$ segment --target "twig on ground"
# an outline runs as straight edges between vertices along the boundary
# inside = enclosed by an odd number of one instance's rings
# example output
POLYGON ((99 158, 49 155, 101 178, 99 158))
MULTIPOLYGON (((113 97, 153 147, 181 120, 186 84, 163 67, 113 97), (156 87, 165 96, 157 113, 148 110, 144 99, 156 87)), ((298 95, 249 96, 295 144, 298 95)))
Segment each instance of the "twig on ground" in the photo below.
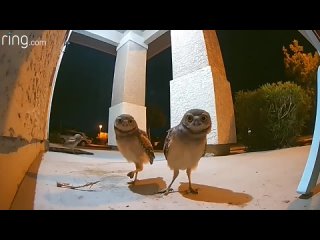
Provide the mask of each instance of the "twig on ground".
POLYGON ((99 181, 91 182, 87 183, 83 185, 77 186, 70 185, 69 183, 61 183, 57 182, 57 187, 66 188, 78 190, 76 189, 85 187, 90 186, 90 188, 95 184, 100 182, 100 179, 99 181))

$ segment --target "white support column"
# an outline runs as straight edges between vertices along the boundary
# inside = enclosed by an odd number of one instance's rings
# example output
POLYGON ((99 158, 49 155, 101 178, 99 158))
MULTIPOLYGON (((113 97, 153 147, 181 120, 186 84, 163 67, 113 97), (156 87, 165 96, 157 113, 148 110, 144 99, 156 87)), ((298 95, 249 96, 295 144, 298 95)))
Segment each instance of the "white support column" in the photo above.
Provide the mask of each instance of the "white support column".
POLYGON ((108 145, 112 146, 116 146, 116 143, 114 129, 114 119, 121 114, 130 114, 135 118, 140 129, 146 130, 146 118, 145 95, 146 69, 147 46, 144 42, 144 38, 133 32, 129 31, 125 35, 120 42, 117 48, 117 53, 114 77, 112 99, 111 106, 109 110, 108 139, 108 145))
MULTIPOLYGON (((306 196, 312 196, 312 192, 317 184, 320 172, 320 134, 319 136, 320 128, 320 67, 318 67, 317 78, 317 104, 315 124, 312 143, 309 154, 308 159, 297 189, 297 192, 306 196)), ((320 41, 312 30, 298 30, 317 50, 320 54, 320 41)))
POLYGON ((192 108, 198 108, 206 110, 210 113, 212 121, 212 130, 208 137, 208 144, 216 146, 210 150, 218 155, 227 153, 229 150, 229 143, 236 143, 235 121, 232 97, 230 85, 227 80, 219 44, 215 31, 189 30, 171 30, 171 36, 173 79, 170 83, 171 127, 177 125, 186 111, 192 108))
POLYGON ((318 67, 317 84, 317 105, 315 125, 312 143, 311 146, 307 162, 304 171, 297 189, 297 192, 301 194, 308 195, 313 191, 315 186, 316 186, 320 171, 320 134, 319 136, 320 128, 320 67, 318 67))

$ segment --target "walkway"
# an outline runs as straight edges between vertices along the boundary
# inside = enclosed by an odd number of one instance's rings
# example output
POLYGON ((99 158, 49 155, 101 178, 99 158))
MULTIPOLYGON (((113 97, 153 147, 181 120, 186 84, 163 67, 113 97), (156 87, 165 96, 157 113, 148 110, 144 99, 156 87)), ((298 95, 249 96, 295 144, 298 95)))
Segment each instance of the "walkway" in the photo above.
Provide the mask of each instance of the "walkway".
MULTIPOLYGON (((187 184, 187 175, 182 170, 173 186, 174 192, 166 196, 154 193, 163 188, 171 181, 172 173, 169 169, 162 153, 157 153, 154 165, 146 165, 142 173, 138 175, 139 181, 135 187, 127 184, 128 178, 125 174, 133 169, 133 165, 126 162, 117 151, 93 150, 86 150, 94 153, 94 155, 78 155, 54 152, 45 153, 38 172, 34 205, 34 209, 236 209, 320 209, 320 185, 317 185, 314 196, 309 199, 299 199, 299 195, 296 190, 308 156, 310 145, 279 150, 260 152, 245 153, 219 157, 205 157, 201 159, 198 167, 192 174, 194 186, 199 191, 198 195, 186 194, 187 184), (57 182, 77 186, 95 181, 101 181, 89 187, 85 187, 75 190, 57 187, 57 182)), ((30 177, 35 176, 29 173, 30 177)))

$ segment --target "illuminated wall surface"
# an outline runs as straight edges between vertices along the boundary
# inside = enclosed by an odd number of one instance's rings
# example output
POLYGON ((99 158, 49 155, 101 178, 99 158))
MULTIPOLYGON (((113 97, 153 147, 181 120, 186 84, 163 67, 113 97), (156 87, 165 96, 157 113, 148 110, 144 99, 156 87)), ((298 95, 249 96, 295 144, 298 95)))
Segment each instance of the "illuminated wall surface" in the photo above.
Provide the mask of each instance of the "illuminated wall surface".
POLYGON ((170 83, 170 94, 171 126, 177 125, 180 121, 183 115, 188 109, 199 108, 208 111, 211 116, 212 124, 212 130, 208 135, 207 140, 208 144, 227 144, 236 142, 234 115, 230 84, 227 80, 222 56, 218 39, 215 31, 183 30, 171 30, 172 57, 173 79, 170 83))
POLYGON ((9 31, 1 30, 0 33, 0 171, 0 209, 8 209, 25 174, 33 161, 38 157, 40 157, 45 147, 45 141, 47 128, 48 106, 50 99, 53 77, 57 63, 63 44, 66 32, 65 30, 54 31, 44 30, 36 30, 32 31, 22 30, 15 30, 9 31))

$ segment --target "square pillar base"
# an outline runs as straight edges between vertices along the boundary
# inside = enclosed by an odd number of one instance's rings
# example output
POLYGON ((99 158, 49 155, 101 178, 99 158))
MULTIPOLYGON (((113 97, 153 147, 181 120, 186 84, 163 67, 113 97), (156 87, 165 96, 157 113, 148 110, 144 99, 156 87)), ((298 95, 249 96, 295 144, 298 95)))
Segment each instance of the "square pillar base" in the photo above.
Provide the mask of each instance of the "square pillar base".
POLYGON ((208 144, 206 148, 206 152, 208 153, 212 153, 216 156, 222 156, 229 155, 230 153, 230 144, 215 144, 217 145, 208 144))

